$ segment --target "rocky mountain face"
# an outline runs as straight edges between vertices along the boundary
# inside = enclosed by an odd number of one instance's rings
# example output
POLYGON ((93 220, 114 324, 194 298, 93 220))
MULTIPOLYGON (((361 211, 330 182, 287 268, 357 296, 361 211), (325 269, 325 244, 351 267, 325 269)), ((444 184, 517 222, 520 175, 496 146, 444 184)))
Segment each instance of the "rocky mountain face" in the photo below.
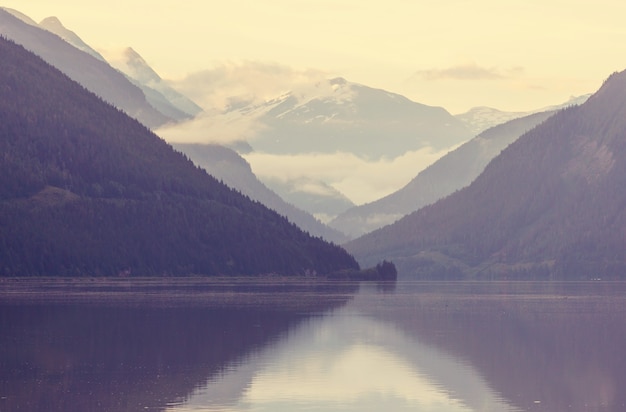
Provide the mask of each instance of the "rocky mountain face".
POLYGON ((497 156, 471 185, 386 227, 351 242, 345 246, 363 263, 373 260, 392 259, 404 276, 441 279, 446 278, 560 278, 569 279, 622 278, 626 272, 626 259, 623 251, 626 229, 626 143, 626 72, 612 74, 601 88, 582 105, 564 109, 518 139, 497 156))

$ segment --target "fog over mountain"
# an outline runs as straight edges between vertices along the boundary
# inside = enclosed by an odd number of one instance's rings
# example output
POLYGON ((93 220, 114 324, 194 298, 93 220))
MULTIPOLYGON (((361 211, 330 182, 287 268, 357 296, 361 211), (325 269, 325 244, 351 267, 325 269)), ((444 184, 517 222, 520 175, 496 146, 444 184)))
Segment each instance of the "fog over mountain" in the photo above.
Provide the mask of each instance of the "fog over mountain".
MULTIPOLYGON (((315 182, 319 187, 330 186, 357 204, 384 196, 407 183, 415 174, 451 149, 472 137, 463 124, 443 109, 413 102, 399 95, 353 83, 341 78, 325 79, 318 73, 299 73, 280 68, 250 66, 250 71, 270 79, 281 73, 293 80, 281 80, 284 86, 294 88, 272 98, 262 99, 254 93, 235 95, 221 101, 224 104, 189 122, 159 129, 158 133, 170 142, 206 142, 208 128, 221 132, 210 138, 221 143, 244 138, 254 150, 244 155, 257 176, 268 185, 275 187, 279 182, 285 188, 280 192, 287 196, 290 192, 299 196, 285 199, 294 205, 301 201, 301 190, 291 182, 315 182)), ((195 84, 198 90, 213 89, 212 85, 232 87, 230 77, 248 79, 245 68, 229 68, 222 71, 195 76, 196 80, 205 80, 205 84, 195 84)), ((277 90, 269 87, 258 90, 259 96, 277 90)), ((327 214, 329 210, 308 210, 317 215, 327 214)))
POLYGON ((621 278, 626 272, 626 261, 623 251, 626 229, 626 194, 623 189, 626 183, 626 72, 612 74, 601 88, 582 105, 563 109, 515 141, 490 162, 481 175, 469 186, 392 224, 346 244, 347 248, 363 263, 381 258, 392 259, 404 275, 426 278, 564 278, 568 279, 621 278))
POLYGON ((350 208, 354 207, 354 203, 339 191, 333 187, 320 180, 316 180, 305 177, 299 177, 292 180, 287 180, 272 178, 265 179, 265 184, 284 199, 289 199, 295 206, 312 214, 322 222, 327 223, 334 217, 350 208))

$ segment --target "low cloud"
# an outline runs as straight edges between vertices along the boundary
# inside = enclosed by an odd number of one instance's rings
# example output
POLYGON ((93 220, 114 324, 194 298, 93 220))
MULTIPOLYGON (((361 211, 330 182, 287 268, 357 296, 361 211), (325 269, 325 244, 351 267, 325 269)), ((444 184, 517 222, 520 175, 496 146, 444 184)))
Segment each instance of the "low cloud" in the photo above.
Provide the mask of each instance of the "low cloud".
POLYGON ((517 76, 524 72, 523 67, 515 67, 504 70, 492 67, 482 67, 474 63, 454 66, 448 68, 440 69, 421 70, 416 72, 413 76, 428 80, 444 80, 448 79, 459 80, 496 80, 505 79, 517 76))
POLYGON ((422 170, 452 149, 441 151, 436 151, 430 148, 425 148, 417 151, 408 152, 402 156, 392 159, 383 159, 375 161, 370 161, 349 153, 288 155, 282 155, 263 153, 251 153, 244 156, 251 165, 254 172, 261 180, 268 179, 287 181, 299 179, 304 177, 315 180, 320 180, 341 192, 356 204, 361 204, 376 200, 397 190, 405 185, 422 170))
POLYGON ((235 104, 242 102, 257 104, 277 97, 282 94, 319 81, 323 81, 328 77, 328 73, 317 70, 298 70, 287 66, 269 63, 251 62, 244 62, 240 63, 228 63, 206 70, 192 74, 181 80, 168 82, 176 89, 190 98, 209 112, 213 110, 222 111, 235 104))
POLYGON ((165 140, 171 143, 209 143, 226 144, 234 142, 247 141, 253 140, 254 136, 261 131, 265 127, 263 123, 252 117, 247 118, 239 116, 235 118, 229 116, 218 114, 204 114, 189 121, 177 124, 168 125, 156 130, 155 133, 165 140))

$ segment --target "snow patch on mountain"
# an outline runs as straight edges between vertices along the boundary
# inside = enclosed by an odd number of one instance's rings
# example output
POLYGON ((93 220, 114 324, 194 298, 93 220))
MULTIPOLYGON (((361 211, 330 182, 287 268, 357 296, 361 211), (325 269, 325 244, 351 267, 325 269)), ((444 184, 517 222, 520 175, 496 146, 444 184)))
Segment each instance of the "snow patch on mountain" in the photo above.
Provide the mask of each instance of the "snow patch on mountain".
POLYGON ((464 113, 455 115, 456 118, 460 120, 476 135, 490 128, 507 122, 511 120, 519 118, 536 113, 558 110, 570 106, 583 104, 590 96, 590 94, 579 96, 572 96, 569 100, 564 103, 556 105, 544 107, 539 109, 530 111, 508 112, 485 106, 475 107, 464 113))
POLYGON ((133 48, 129 47, 120 51, 103 51, 107 61, 115 68, 126 75, 126 76, 143 90, 151 104, 172 117, 179 120, 183 120, 191 118, 203 112, 203 109, 194 102, 174 89, 156 73, 148 63, 133 48))

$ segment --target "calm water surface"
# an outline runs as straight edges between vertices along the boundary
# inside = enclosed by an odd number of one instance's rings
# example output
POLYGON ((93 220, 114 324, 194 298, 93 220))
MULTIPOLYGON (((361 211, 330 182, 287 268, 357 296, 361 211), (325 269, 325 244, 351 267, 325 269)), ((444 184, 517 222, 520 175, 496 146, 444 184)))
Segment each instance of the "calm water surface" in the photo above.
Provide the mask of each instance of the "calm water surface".
POLYGON ((626 283, 443 283, 399 282, 395 284, 361 284, 274 280, 267 281, 194 279, 173 282, 155 281, 0 281, 0 411, 433 411, 626 411, 626 283))

